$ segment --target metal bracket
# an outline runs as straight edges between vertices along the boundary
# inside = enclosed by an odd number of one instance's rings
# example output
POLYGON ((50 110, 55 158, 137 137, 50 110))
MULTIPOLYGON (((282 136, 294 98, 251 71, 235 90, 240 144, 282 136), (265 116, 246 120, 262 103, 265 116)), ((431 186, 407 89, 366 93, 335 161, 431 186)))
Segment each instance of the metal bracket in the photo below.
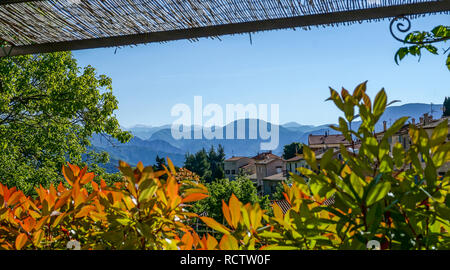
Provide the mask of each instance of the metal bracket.
POLYGON ((396 17, 390 22, 390 29, 389 29, 391 34, 394 38, 395 39, 403 43, 410 44, 419 45, 428 44, 445 41, 450 39, 450 37, 448 37, 437 39, 431 39, 425 40, 421 42, 416 42, 406 41, 404 37, 403 39, 395 35, 394 30, 394 25, 398 31, 402 33, 407 33, 410 31, 411 27, 411 23, 410 19, 403 15, 400 15, 396 17), (406 21, 406 25, 403 23, 398 20, 401 20, 406 21))

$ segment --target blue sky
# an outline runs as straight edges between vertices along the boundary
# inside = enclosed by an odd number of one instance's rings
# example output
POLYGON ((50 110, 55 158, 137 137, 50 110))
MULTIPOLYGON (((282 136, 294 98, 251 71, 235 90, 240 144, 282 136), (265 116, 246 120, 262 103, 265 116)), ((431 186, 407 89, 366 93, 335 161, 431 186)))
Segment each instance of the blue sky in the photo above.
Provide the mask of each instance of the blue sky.
MULTIPOLYGON (((442 103, 445 95, 450 96, 450 74, 445 65, 445 57, 441 48, 450 44, 438 44, 440 55, 434 56, 425 51, 419 63, 417 57, 408 56, 396 66, 393 55, 402 44, 391 37, 389 30, 389 19, 379 22, 363 23, 349 26, 313 28, 309 30, 283 30, 254 33, 250 44, 249 35, 222 36, 221 40, 201 39, 196 43, 185 40, 120 48, 107 48, 75 51, 74 55, 80 66, 92 65, 98 72, 112 78, 114 95, 118 98, 119 106, 116 115, 121 125, 128 127, 139 124, 156 126, 171 123, 177 118, 170 115, 171 108, 178 103, 185 103, 192 108, 194 96, 202 96, 204 105, 211 103, 219 104, 225 109, 225 104, 279 104, 280 124, 292 121, 307 125, 317 125, 337 122, 338 112, 330 101, 324 102, 329 95, 329 86, 339 90, 343 87, 352 91, 357 84, 368 79, 368 92, 371 97, 384 86, 390 100, 398 99, 405 103, 442 103)), ((430 30, 437 25, 450 23, 449 15, 434 15, 412 20, 412 30, 430 30)))

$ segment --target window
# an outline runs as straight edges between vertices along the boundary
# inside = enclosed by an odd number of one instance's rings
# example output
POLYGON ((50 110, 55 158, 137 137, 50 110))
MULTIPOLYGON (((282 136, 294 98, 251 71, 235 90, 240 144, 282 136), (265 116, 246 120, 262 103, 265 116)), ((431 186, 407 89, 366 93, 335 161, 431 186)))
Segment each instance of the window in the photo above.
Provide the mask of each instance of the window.
POLYGON ((225 172, 226 174, 230 174, 230 170, 226 170, 225 172))
POLYGON ((233 170, 232 169, 231 174, 235 174, 235 170, 233 170))

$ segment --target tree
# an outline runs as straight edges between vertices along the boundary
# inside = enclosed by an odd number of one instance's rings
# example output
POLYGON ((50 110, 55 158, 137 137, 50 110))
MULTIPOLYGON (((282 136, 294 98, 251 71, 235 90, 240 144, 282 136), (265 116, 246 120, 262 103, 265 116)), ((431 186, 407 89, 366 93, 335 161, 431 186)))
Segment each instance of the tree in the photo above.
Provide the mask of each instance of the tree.
POLYGON ((184 167, 189 170, 197 174, 203 179, 209 179, 211 175, 210 166, 210 165, 208 161, 208 155, 205 150, 204 147, 203 149, 194 154, 189 154, 188 152, 185 156, 185 160, 184 167))
POLYGON ((209 192, 209 197, 198 202, 193 205, 193 211, 199 214, 206 211, 208 217, 213 218, 219 222, 223 222, 222 203, 222 199, 227 203, 233 194, 244 204, 248 203, 253 204, 259 203, 263 209, 269 209, 270 203, 268 196, 258 197, 256 188, 248 177, 237 177, 237 179, 233 181, 226 179, 218 179, 210 183, 207 183, 206 186, 209 192))
POLYGON ((210 182, 217 179, 221 179, 225 176, 223 167, 223 163, 225 159, 225 155, 223 147, 220 144, 217 150, 217 153, 213 145, 207 153, 204 148, 195 154, 191 154, 187 153, 185 156, 185 160, 184 167, 189 170, 197 174, 206 182, 210 182))
POLYGON ((444 110, 443 115, 444 117, 449 116, 450 116, 450 97, 445 97, 445 99, 443 105, 444 110))
POLYGON ((208 183, 216 179, 221 179, 225 177, 223 166, 225 158, 225 154, 222 145, 219 145, 217 152, 217 154, 215 150, 213 145, 211 148, 208 154, 208 161, 210 165, 211 175, 210 179, 207 179, 208 183))
POLYGON ((294 142, 290 144, 284 146, 283 153, 283 158, 286 159, 286 160, 296 156, 296 154, 302 154, 303 152, 303 148, 301 143, 294 142))
MULTIPOLYGON (((88 66, 83 69, 79 67, 70 52, 57 53, 0 58, 0 181, 9 185, 13 185, 27 193, 31 192, 40 184, 46 186, 52 181, 56 181, 62 177, 60 173, 62 165, 67 161, 81 165, 88 163, 108 163, 108 155, 104 153, 87 152, 87 148, 90 144, 89 138, 94 134, 108 134, 122 142, 127 142, 131 137, 130 133, 122 131, 113 112, 118 108, 118 103, 112 92, 111 79, 103 75, 98 75, 93 67, 88 66)), ((97 173, 103 171, 98 166, 97 173)))
POLYGON ((284 200, 285 198, 283 194, 285 192, 284 187, 284 185, 291 186, 292 186, 292 178, 289 177, 288 179, 278 184, 275 189, 275 192, 270 195, 270 199, 273 200, 284 200))
POLYGON ((165 159, 164 158, 160 158, 158 154, 155 159, 156 163, 153 170, 158 171, 164 170, 164 166, 168 167, 167 166, 165 162, 165 159))

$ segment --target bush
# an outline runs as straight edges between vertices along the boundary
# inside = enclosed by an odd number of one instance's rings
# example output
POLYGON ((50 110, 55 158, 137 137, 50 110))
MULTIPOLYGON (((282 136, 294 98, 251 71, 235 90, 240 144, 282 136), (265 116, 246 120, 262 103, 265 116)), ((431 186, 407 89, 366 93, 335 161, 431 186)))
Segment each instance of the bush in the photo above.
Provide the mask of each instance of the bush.
POLYGON ((398 119, 384 134, 376 134, 374 128, 387 106, 387 98, 384 90, 379 91, 372 103, 366 92, 366 83, 357 86, 352 95, 343 88, 340 94, 331 88, 331 99, 346 117, 339 117, 339 126, 333 128, 341 132, 352 145, 351 150, 341 145, 340 152, 344 161, 333 158, 333 150, 327 150, 319 162, 309 147, 303 144, 303 153, 311 169, 298 168, 302 176, 291 174, 294 180, 291 186, 285 185, 283 195, 292 207, 285 213, 274 203, 272 216, 254 200, 252 193, 246 197, 234 190, 222 191, 211 183, 209 193, 223 195, 219 205, 209 205, 219 209, 220 217, 201 217, 186 210, 195 202, 208 203, 208 188, 198 182, 199 177, 186 170, 176 172, 169 158, 169 168, 156 172, 140 163, 133 169, 123 161, 118 165, 125 179, 109 188, 102 179, 99 185, 93 181, 95 175, 70 164, 62 168, 66 184, 37 189, 37 198, 26 197, 23 192, 0 184, 0 248, 5 249, 65 249, 68 241, 77 241, 82 249, 328 249, 366 249, 370 241, 378 241, 381 249, 450 249, 450 172, 439 178, 436 170, 450 160, 450 142, 445 142, 448 131, 447 119, 438 125, 430 136, 422 129, 409 124, 410 147, 406 150, 398 143, 391 148, 388 139, 405 125, 407 118, 398 119), (216 238, 208 234, 200 236, 189 226, 194 218, 199 218, 220 236, 216 238), (358 116, 363 121, 357 131, 348 128, 358 116), (325 200, 334 197, 334 205, 324 204, 325 200), (353 151, 356 142, 360 143, 359 151, 353 151), (224 200, 229 196, 228 205, 224 200))
POLYGON ((176 249, 181 245, 180 234, 191 231, 190 227, 185 225, 185 221, 196 216, 184 209, 183 205, 206 197, 207 189, 202 185, 193 181, 177 181, 172 163, 168 159, 170 168, 155 173, 151 166, 144 168, 140 162, 134 171, 127 163, 121 162, 119 167, 124 176, 124 181, 115 183, 113 187, 108 187, 104 181, 99 185, 93 181, 94 173, 87 173, 87 167, 81 169, 69 164, 63 168, 63 174, 69 189, 62 182, 56 187, 51 185, 49 189, 37 188, 38 197, 34 199, 25 195, 14 187, 10 189, 0 183, 0 248, 5 249, 65 249, 68 242, 72 240, 79 242, 82 249, 176 249), (89 185, 93 188, 91 194, 86 190, 89 185), (167 180, 160 180, 161 175, 167 175, 167 180))

